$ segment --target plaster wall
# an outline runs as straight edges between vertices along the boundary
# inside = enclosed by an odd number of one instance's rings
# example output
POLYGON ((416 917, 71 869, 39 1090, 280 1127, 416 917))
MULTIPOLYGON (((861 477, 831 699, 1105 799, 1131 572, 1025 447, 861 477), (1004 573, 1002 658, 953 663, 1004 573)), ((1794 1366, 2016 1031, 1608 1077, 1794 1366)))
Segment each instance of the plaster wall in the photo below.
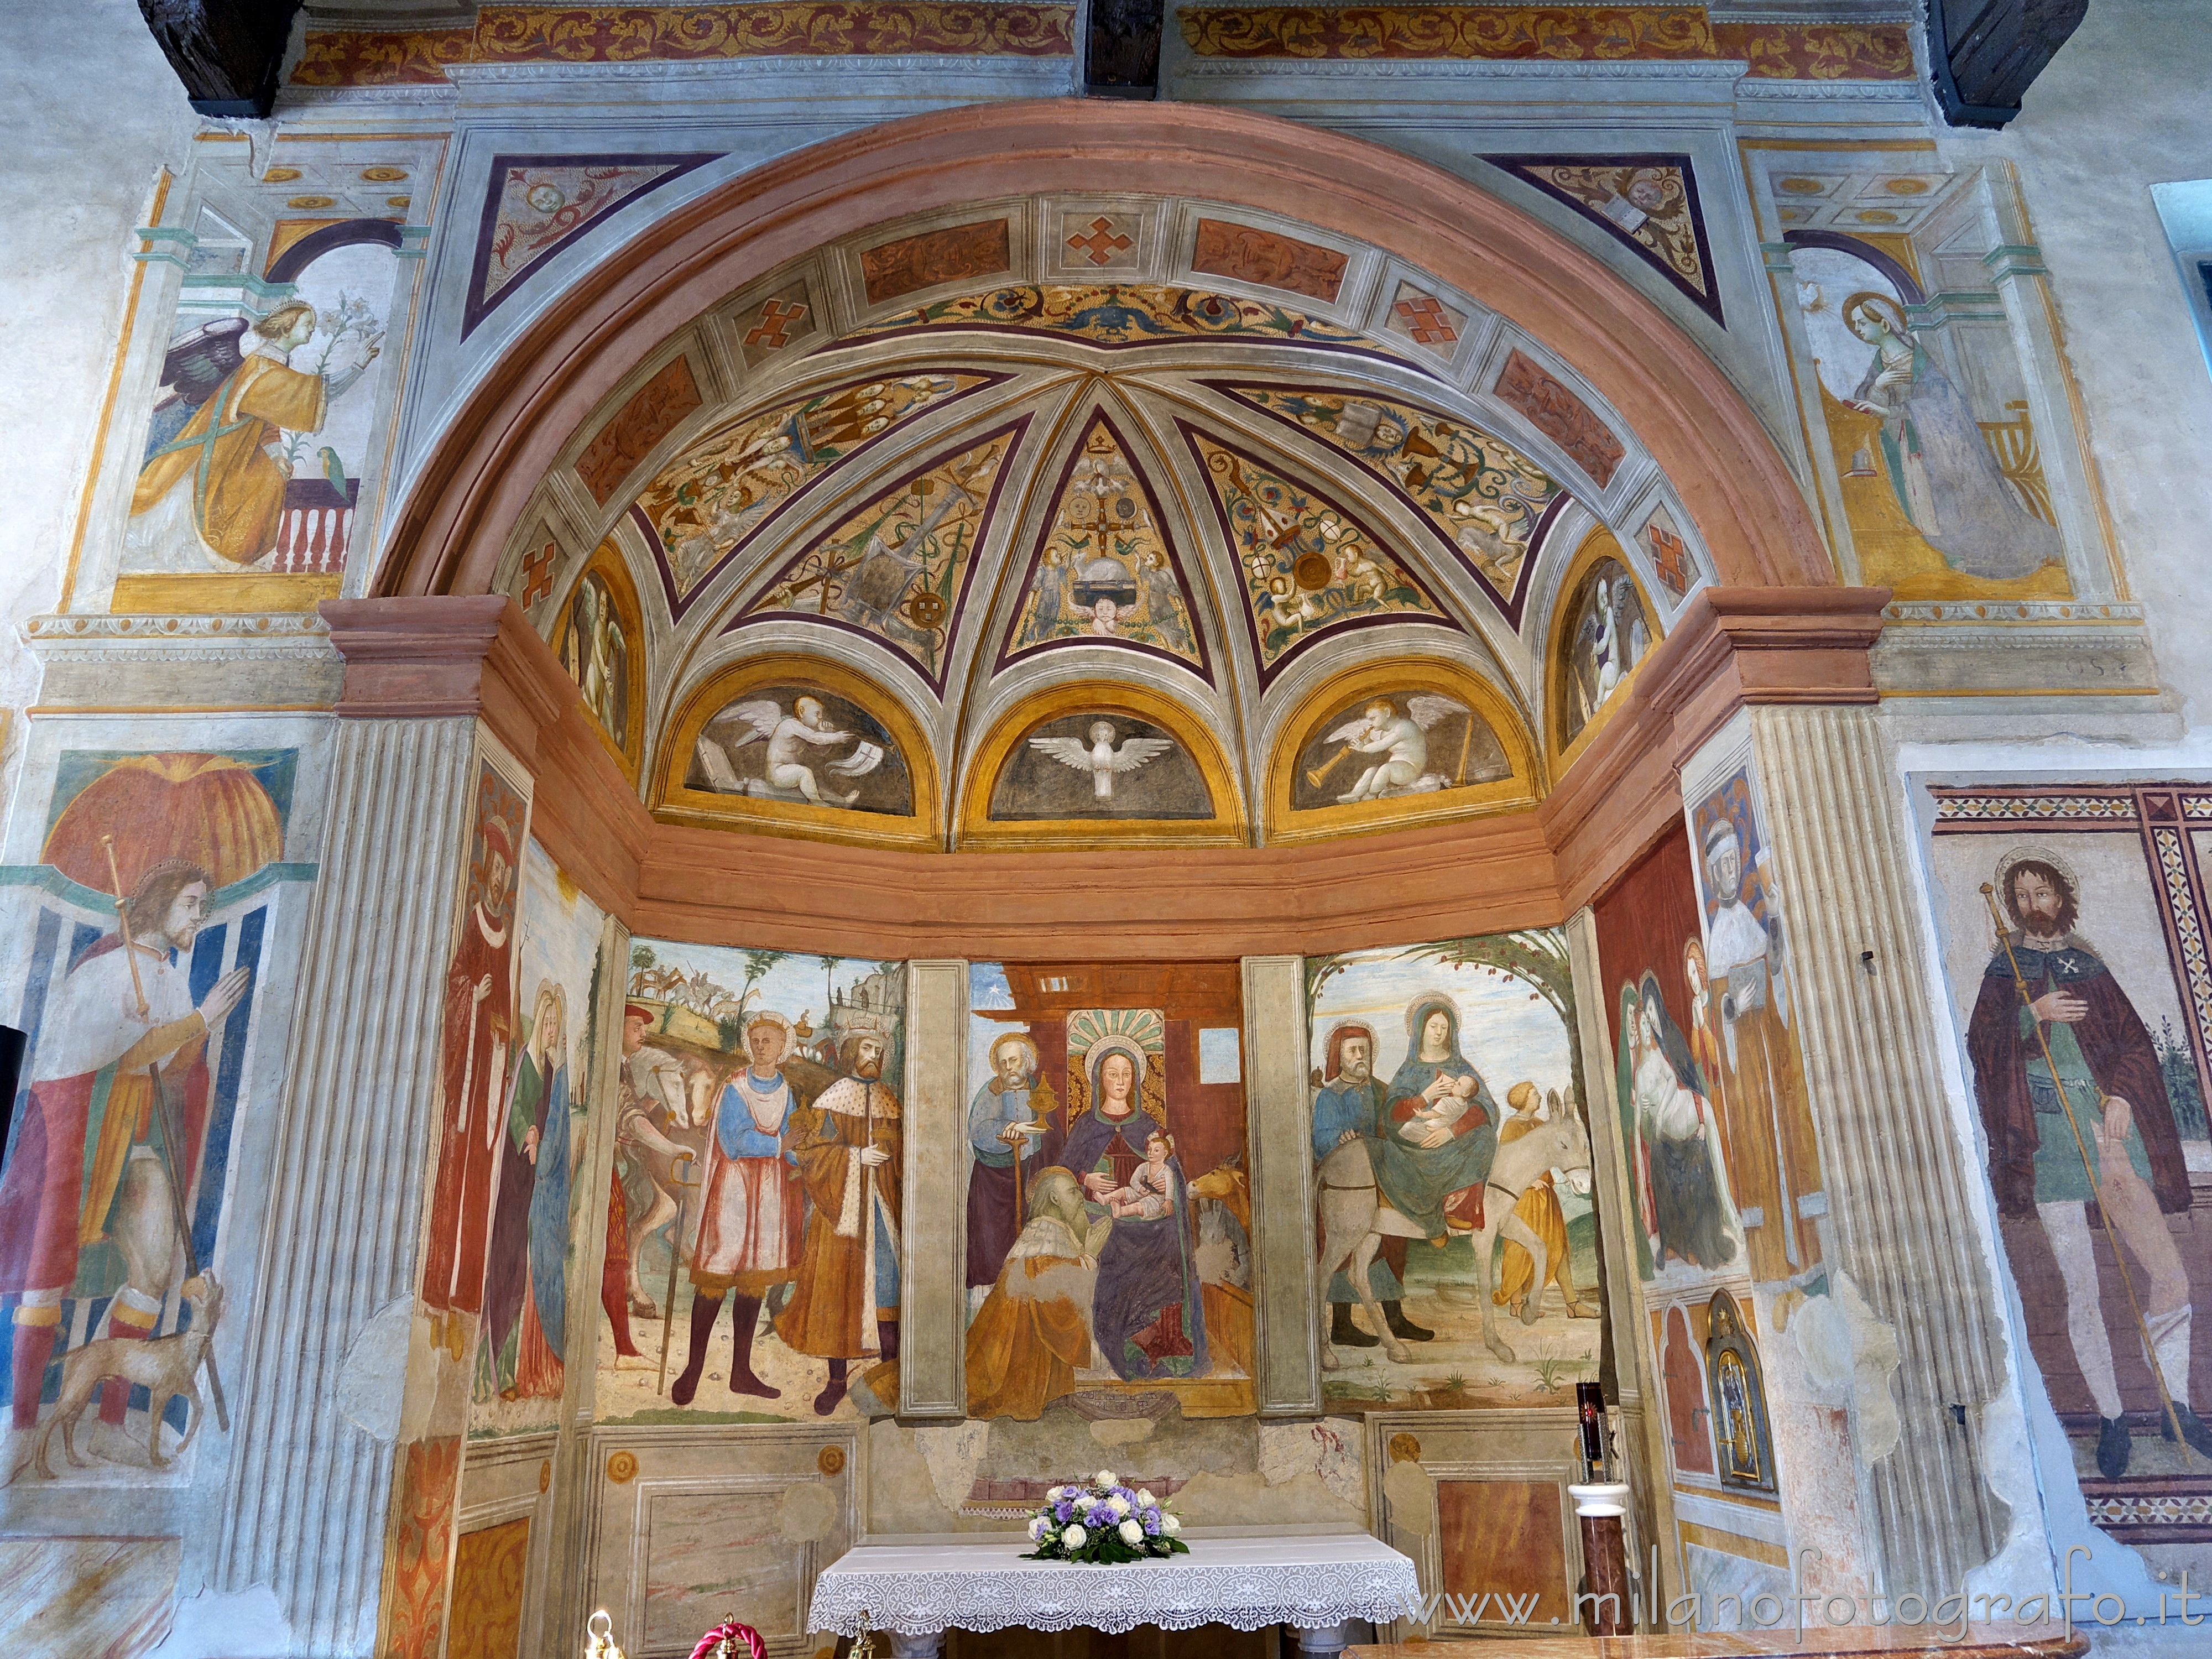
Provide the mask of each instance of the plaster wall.
POLYGON ((0 424, 8 439, 0 447, 0 706, 12 714, 0 731, 0 787, 12 799, 24 743, 20 710, 36 700, 40 672, 15 633, 22 618, 56 608, 134 272, 129 229, 145 222, 161 167, 178 166, 201 124, 130 0, 86 0, 67 14, 28 4, 0 8, 0 95, 15 115, 0 135, 0 216, 10 254, 0 285, 0 424))
POLYGON ((2203 644, 2199 572, 2212 506, 2212 382, 2149 186, 2212 176, 2212 130, 2203 118, 2201 90, 2212 77, 2212 50, 2201 8, 2187 0, 2101 0, 2025 97, 2023 116, 2001 133, 1936 130, 1944 156, 1960 162, 2002 157, 2019 167, 2037 242, 2042 248, 2135 598, 2143 602, 2163 683, 2184 704, 2189 726, 2203 724, 2212 695, 2212 654, 2203 644))

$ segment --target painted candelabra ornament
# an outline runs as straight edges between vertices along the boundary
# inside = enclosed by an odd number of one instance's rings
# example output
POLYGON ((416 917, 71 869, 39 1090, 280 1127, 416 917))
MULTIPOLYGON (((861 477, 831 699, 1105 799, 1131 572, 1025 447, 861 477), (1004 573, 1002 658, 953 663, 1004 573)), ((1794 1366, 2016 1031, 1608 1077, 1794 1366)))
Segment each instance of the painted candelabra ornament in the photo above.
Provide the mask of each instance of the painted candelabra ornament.
POLYGON ((1181 1520, 1148 1490, 1127 1488, 1110 1470, 1100 1470, 1085 1484, 1072 1483, 1048 1488, 1045 1502, 1029 1520, 1028 1534, 1037 1547, 1024 1559, 1097 1565, 1122 1564, 1189 1553, 1189 1547, 1180 1540, 1181 1520))

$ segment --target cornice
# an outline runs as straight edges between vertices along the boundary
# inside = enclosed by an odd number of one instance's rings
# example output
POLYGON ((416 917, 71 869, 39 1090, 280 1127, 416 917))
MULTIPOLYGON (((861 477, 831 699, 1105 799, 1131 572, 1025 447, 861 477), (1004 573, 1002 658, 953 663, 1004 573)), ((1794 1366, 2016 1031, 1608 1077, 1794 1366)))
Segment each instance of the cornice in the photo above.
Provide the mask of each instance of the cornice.
POLYGON ((700 942, 878 955, 1030 958, 1089 953, 1163 960, 1332 951, 1557 924, 1610 883, 1681 811, 1678 767, 1740 707, 1866 703, 1877 700, 1867 654, 1880 633, 1887 589, 1708 588, 1697 594, 1632 683, 1627 703, 1534 811, 1291 847, 943 852, 871 848, 659 822, 650 816, 591 723, 576 688, 514 603, 503 596, 417 597, 325 602, 331 641, 347 661, 341 718, 481 718, 537 777, 532 829, 567 873, 635 933, 700 942))

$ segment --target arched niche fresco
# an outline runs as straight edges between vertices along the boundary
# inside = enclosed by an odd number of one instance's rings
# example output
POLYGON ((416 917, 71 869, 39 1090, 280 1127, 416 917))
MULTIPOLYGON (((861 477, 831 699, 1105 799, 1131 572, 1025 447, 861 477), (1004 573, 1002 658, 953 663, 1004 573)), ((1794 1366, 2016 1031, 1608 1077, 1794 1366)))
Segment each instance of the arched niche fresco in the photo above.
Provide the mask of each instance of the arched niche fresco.
POLYGON ((1563 580, 1553 616, 1547 678, 1550 701, 1549 743, 1555 769, 1571 762, 1617 710, 1633 673, 1662 637, 1657 613, 1612 533, 1600 528, 1585 540, 1563 580))
POLYGON ((1159 693, 1135 684, 1085 682, 1055 687, 1005 714, 975 750, 960 811, 957 844, 963 848, 1242 845, 1246 838, 1240 796, 1228 763, 1204 721, 1159 693))
POLYGON ((597 548, 561 606, 550 641, 580 693, 586 710, 631 781, 636 781, 643 748, 647 681, 642 620, 635 584, 617 547, 611 539, 597 548))
POLYGON ((708 827, 740 828, 876 846, 922 848, 938 845, 936 767, 922 730, 901 703, 867 678, 818 656, 781 653, 747 659, 714 675, 684 700, 661 749, 650 806, 664 820, 708 827))
POLYGON ((1521 718, 1497 687, 1461 665, 1439 658, 1395 657, 1332 678, 1307 696, 1282 728, 1268 765, 1267 839, 1272 843, 1294 842, 1380 828, 1406 827, 1528 806, 1540 794, 1535 757, 1521 718))

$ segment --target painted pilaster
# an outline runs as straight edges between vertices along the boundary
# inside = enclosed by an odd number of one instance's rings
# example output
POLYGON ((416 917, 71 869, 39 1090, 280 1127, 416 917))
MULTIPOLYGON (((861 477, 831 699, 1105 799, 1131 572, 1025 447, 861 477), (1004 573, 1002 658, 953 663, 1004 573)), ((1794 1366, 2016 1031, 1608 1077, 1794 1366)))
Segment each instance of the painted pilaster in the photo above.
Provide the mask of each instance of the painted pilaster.
POLYGON ((547 1562, 546 1593, 531 1596, 528 1602, 551 1623, 541 1628, 534 1650, 550 1653, 577 1645, 589 1610, 588 1536, 595 1493, 590 1453, 600 1322, 596 1315, 597 1289, 605 1256, 608 1201, 618 1121, 617 1079, 622 1061, 622 1016, 629 974, 629 931, 610 915, 602 928, 602 959, 607 965, 590 1018, 599 1035, 589 1088, 588 1138, 581 1158, 582 1207, 568 1274, 571 1308, 594 1310, 592 1316, 569 1319, 564 1364, 567 1386, 561 1434, 552 1473, 554 1543, 547 1562))
POLYGON ((1867 1319, 1851 1312, 1853 1423, 1866 1522, 1893 1589, 1949 1589, 1996 1550, 2003 1535, 1984 1475, 1981 1414, 2004 1384, 1996 1293, 1974 1227, 1964 1153, 1949 1121, 1931 1011, 1939 991, 1924 975, 1895 790, 1872 708, 1754 708, 1745 717, 1793 942, 1790 959, 1807 1086, 1825 1164, 1831 1259, 1863 1299, 1867 1319), (1899 1170, 1912 1171, 1911 1197, 1901 1197, 1899 1170))
POLYGON ((1309 1146, 1308 1049, 1303 957, 1293 956, 1246 957, 1242 962, 1245 1077, 1255 1261, 1256 1397, 1261 1418, 1318 1415, 1322 1410, 1313 1233, 1313 1174, 1309 1146))
MULTIPOLYGON (((289 1624, 295 1651, 364 1654, 374 1644, 396 1441, 401 1438, 422 1207, 434 1118, 441 995, 476 746, 472 719, 341 721, 334 740, 327 849, 303 957, 270 1183, 270 1208, 240 1385, 234 1468, 227 1483, 217 1583, 226 1591, 269 1586, 289 1624)), ((465 1394, 448 1404, 457 1432, 465 1413, 465 1394)))
MULTIPOLYGON (((1601 968, 1595 914, 1584 906, 1565 924, 1575 987, 1576 1031, 1585 1086, 1584 1118, 1592 1142, 1592 1199, 1596 1209, 1607 1333, 1621 1424, 1621 1454, 1632 1470, 1636 1523, 1631 1535, 1644 1541, 1644 1560, 1631 1560, 1632 1570, 1646 1575, 1651 1540, 1662 1542, 1657 1605, 1662 1608, 1685 1587, 1674 1513, 1665 1423, 1656 1373, 1656 1355, 1632 1242, 1637 1225, 1629 1160, 1613 1095, 1615 1063, 1606 1022, 1607 997, 1601 968)), ((1647 1608, 1655 1587, 1645 1585, 1647 1608)))
POLYGON ((964 1419, 965 1206, 947 1197, 967 1188, 965 1123, 969 966, 963 959, 909 961, 907 978, 903 1234, 900 1411, 902 1416, 947 1419, 964 1419))

